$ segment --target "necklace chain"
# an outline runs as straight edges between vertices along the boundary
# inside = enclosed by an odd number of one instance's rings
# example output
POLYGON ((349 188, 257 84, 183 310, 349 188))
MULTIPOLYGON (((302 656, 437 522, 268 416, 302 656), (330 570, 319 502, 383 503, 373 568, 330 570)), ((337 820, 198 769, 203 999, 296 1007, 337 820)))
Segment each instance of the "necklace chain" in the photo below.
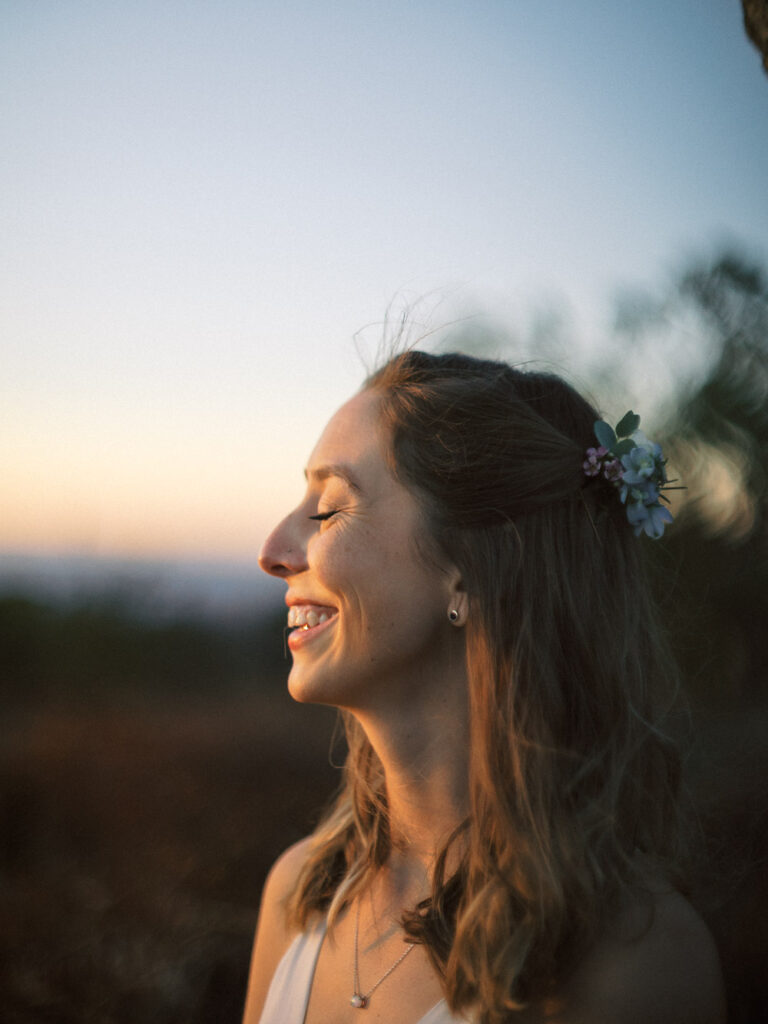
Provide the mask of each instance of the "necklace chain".
POLYGON ((367 1007, 372 994, 400 964, 414 948, 417 943, 409 943, 404 951, 365 995, 360 991, 359 972, 359 932, 360 898, 358 897, 356 907, 354 942, 354 958, 353 993, 350 1003, 353 1007, 363 1009, 367 1007))

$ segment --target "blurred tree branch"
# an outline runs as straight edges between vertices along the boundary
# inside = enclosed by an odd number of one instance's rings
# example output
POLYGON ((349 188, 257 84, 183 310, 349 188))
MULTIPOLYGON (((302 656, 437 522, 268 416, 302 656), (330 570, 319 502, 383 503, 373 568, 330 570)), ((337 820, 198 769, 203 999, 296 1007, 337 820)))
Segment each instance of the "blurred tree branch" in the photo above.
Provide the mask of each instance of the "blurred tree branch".
POLYGON ((655 330, 665 311, 681 317, 685 312, 703 347, 714 355, 704 379, 682 381, 662 440, 686 487, 680 519, 663 543, 667 580, 672 564, 683 609, 675 624, 678 650, 692 688, 717 700, 760 701, 768 697, 768 636, 763 625, 768 621, 768 308, 768 284, 763 266, 752 257, 731 247, 713 259, 693 261, 676 280, 671 293, 648 318, 648 341, 652 346, 655 330))
POLYGON ((768 73, 768 0, 742 0, 745 30, 749 38, 760 51, 763 57, 763 67, 768 73))

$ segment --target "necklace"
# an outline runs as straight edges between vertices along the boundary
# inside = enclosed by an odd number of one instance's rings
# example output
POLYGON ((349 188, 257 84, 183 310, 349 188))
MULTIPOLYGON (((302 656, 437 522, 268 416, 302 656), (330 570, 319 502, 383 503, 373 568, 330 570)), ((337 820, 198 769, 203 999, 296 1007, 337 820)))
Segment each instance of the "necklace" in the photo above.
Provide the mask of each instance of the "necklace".
POLYGON ((367 1007, 372 994, 400 964, 413 949, 416 943, 409 943, 404 951, 365 995, 360 991, 358 955, 360 898, 358 897, 356 909, 354 940, 354 962, 353 985, 353 994, 350 1000, 350 1006, 363 1009, 367 1007))

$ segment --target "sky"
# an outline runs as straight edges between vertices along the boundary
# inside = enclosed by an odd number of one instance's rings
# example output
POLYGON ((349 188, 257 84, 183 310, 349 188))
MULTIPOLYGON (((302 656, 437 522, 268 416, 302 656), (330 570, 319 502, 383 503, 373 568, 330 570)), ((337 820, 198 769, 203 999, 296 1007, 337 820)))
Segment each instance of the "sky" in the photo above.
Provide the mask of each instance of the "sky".
POLYGON ((478 313, 517 326, 550 304, 568 310, 573 342, 563 359, 576 374, 603 339, 617 288, 654 285, 683 259, 734 238, 768 260, 768 78, 743 30, 739 0, 536 2, 532 0, 417 0, 317 2, 5 0, 0 4, 0 261, 0 552, 253 560, 270 527, 301 496, 303 465, 326 419, 360 385, 388 311, 417 303, 416 322, 432 327, 478 313))

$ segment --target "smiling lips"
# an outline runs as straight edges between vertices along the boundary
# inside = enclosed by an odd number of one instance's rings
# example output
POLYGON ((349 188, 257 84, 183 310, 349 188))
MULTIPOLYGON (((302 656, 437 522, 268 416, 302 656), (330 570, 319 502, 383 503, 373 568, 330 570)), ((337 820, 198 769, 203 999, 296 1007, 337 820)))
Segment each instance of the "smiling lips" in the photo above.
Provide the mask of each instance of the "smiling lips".
POLYGON ((325 623, 337 614, 336 609, 324 606, 307 604, 308 605, 294 605, 289 608, 287 618, 287 627, 307 631, 325 623))

